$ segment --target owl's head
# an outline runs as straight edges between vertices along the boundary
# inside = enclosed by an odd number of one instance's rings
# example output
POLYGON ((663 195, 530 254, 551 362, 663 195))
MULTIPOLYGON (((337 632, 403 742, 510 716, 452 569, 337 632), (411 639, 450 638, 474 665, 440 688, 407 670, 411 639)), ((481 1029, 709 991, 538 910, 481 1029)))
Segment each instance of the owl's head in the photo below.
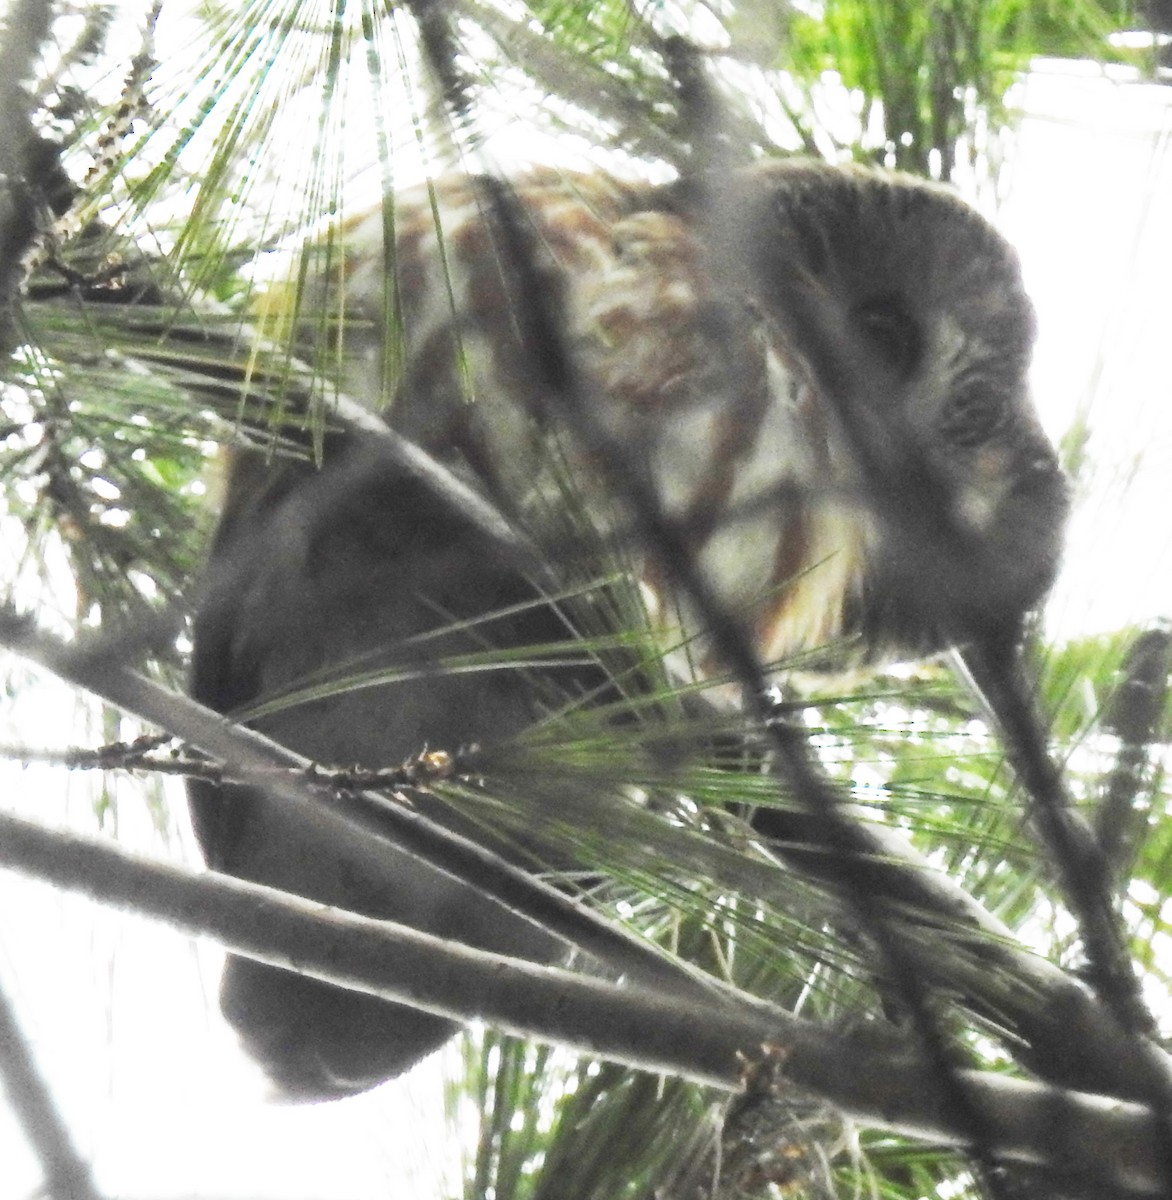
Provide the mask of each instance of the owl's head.
POLYGON ((840 635, 861 636, 869 659, 921 653, 970 637, 1011 639, 1055 579, 1068 503, 1066 481, 1031 403, 1027 376, 1035 323, 1015 252, 990 224, 947 189, 905 176, 792 160, 757 166, 713 190, 707 201, 720 211, 696 211, 727 260, 716 270, 749 281, 747 304, 775 363, 771 403, 789 411, 788 435, 803 442, 802 454, 786 447, 787 468, 808 499, 787 512, 789 539, 814 544, 810 531, 830 529, 803 563, 790 556, 790 572, 823 573, 840 598, 807 596, 804 605, 839 604, 840 635), (836 554, 847 556, 837 567, 819 566, 836 554))

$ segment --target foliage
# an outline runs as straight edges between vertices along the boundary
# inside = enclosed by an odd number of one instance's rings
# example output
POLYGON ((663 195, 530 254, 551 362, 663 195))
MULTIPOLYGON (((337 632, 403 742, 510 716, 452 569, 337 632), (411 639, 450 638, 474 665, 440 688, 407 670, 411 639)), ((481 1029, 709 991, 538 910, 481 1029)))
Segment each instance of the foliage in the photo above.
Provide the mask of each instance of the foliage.
MULTIPOLYGON (((76 191, 41 242, 37 265, 9 324, 1 470, 6 516, 23 530, 23 563, 12 576, 53 591, 61 555, 76 592, 76 624, 118 629, 187 602, 209 523, 204 494, 218 446, 243 434, 286 453, 285 428, 321 422, 340 375, 308 276, 343 252, 332 231, 364 200, 448 165, 452 152, 436 83, 420 63, 411 15, 370 5, 254 1, 205 7, 170 30, 148 17, 138 59, 111 70, 113 30, 144 27, 142 17, 104 10, 75 33, 70 61, 44 67, 40 90, 57 105, 43 132, 59 139, 76 191), (91 89, 99 108, 66 103, 74 89, 91 89), (352 121, 360 108, 372 114, 356 138, 352 121), (167 37, 188 37, 187 53, 176 54, 167 37)), ((666 171, 698 152, 666 51, 674 34, 699 44, 725 100, 726 133, 740 156, 797 149, 885 162, 939 177, 996 178, 998 135, 1012 119, 1012 87, 1033 54, 1109 54, 1105 38, 1125 21, 1117 5, 829 0, 824 6, 536 3, 523 8, 466 0, 454 6, 462 53, 476 63, 476 126, 458 131, 492 162, 502 114, 549 94, 533 123, 643 171, 666 171)), ((752 809, 797 807, 764 766, 769 754, 737 720, 722 728, 699 696, 672 693, 659 676, 632 702, 625 730, 588 708, 560 712, 512 745, 486 748, 478 787, 448 787, 447 801, 473 818, 522 829, 559 812, 558 837, 591 874, 579 883, 584 898, 705 969, 826 1024, 907 1023, 839 892, 773 868, 746 821, 752 809)), ((1077 931, 1021 818, 1024 798, 987 720, 949 671, 936 663, 836 693, 826 682, 802 695, 803 719, 821 764, 871 816, 899 831, 1041 957, 1078 969, 1077 931)), ((704 1194, 720 1140, 741 1119, 713 1092, 485 1034, 467 1041, 466 1075, 453 1088, 454 1123, 473 1105, 480 1128, 467 1168, 467 1196, 590 1199, 704 1194)), ((1120 732, 1119 698, 1130 686, 1125 661, 1139 630, 1037 650, 1041 696, 1073 796, 1092 818, 1115 788, 1113 846, 1132 953, 1167 1012, 1164 895, 1172 844, 1165 765, 1172 720, 1166 701, 1135 738, 1120 732)), ((951 1153, 864 1131, 850 1154, 831 1160, 846 1136, 800 1094, 787 1101, 799 1178, 762 1177, 756 1194, 804 1194, 957 1195, 969 1177, 951 1153)), ((943 1021, 977 1062, 1006 1070, 997 1005, 1017 980, 992 969, 977 998, 948 994, 943 1021)), ((931 917, 921 952, 965 960, 940 971, 974 972, 959 930, 931 917)), ((635 629, 628 644, 586 640, 586 650, 654 672, 655 654, 635 629)), ((157 661, 177 662, 171 635, 144 640, 157 661)), ((737 1134, 754 1165, 777 1147, 737 1134)), ((76 29, 79 13, 60 7, 59 29, 76 29)))

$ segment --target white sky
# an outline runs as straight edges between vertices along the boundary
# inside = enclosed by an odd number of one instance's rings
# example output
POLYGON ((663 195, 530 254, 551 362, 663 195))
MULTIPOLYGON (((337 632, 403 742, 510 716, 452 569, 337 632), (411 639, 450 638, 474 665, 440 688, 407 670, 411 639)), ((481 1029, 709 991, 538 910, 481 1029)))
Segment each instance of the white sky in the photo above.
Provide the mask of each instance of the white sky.
MULTIPOLYGON (((267 1104, 259 1076, 237 1050, 213 1005, 218 953, 149 923, 121 916, 13 875, 0 873, 0 982, 11 997, 80 1150, 94 1159, 98 1185, 109 1197, 221 1197, 281 1200, 385 1200, 389 1197, 439 1198, 445 1162, 438 1072, 428 1069, 354 1100, 306 1109, 267 1104)), ((1039 405, 1051 433, 1062 434, 1081 407, 1089 412, 1095 469, 1086 482, 1050 620, 1059 634, 1106 629, 1172 612, 1172 154, 1172 90, 1114 83, 1100 74, 1041 66, 1023 92, 1026 110, 1000 223, 1019 248, 1042 323, 1035 378, 1039 405)), ((39 819, 94 828, 88 781, 63 779, 58 771, 2 767, 4 806, 39 819)), ((22 729, 15 709, 0 741, 72 743, 83 740, 71 719, 75 704, 66 691, 47 683, 22 697, 20 712, 36 726, 22 729), (58 729, 44 729, 44 713, 53 712, 58 729)), ((0 1103, 0 1200, 33 1195, 41 1176, 10 1114, 0 1103)), ((166 853, 129 790, 119 808, 123 840, 150 853, 166 853)))
POLYGON ((1172 215, 1172 87, 1115 83, 1096 68, 1042 63, 1030 78, 1023 97, 1026 112, 1011 170, 1011 192, 998 221, 1020 252, 1027 285, 1039 312, 1040 330, 1034 365, 1035 398, 1050 434, 1061 437, 1084 410, 1090 426, 1092 468, 1080 482, 1063 572, 1048 612, 1051 630, 1058 636, 1110 630, 1172 614, 1172 215))

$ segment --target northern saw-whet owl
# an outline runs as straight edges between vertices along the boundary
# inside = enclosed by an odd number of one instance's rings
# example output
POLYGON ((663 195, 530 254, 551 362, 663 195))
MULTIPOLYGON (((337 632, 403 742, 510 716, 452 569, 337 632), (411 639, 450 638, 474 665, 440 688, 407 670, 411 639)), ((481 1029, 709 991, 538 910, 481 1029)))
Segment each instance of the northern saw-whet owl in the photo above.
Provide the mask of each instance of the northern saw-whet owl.
MULTIPOLYGON (((1013 640, 1055 575, 1067 502, 1063 477, 1026 394, 1033 319, 1013 250, 984 219, 946 189, 902 176, 793 160, 756 165, 706 187, 625 183, 606 175, 534 171, 513 184, 541 270, 555 283, 566 344, 602 427, 634 452, 724 606, 751 630, 761 657, 769 662, 835 643, 853 663, 917 656, 969 635, 1013 640)), ((320 763, 386 767, 424 749, 500 741, 545 712, 530 670, 429 674, 426 662, 476 648, 547 643, 569 637, 568 624, 541 596, 523 569, 445 502, 348 432, 327 437, 323 464, 237 460, 195 629, 193 695, 230 713, 351 663, 411 666, 401 681, 277 709, 252 724, 320 763)), ((343 389, 386 409, 390 423, 469 479, 542 544, 544 523, 569 471, 600 512, 606 506, 590 454, 560 436, 518 328, 516 290, 475 179, 455 179, 395 199, 394 247, 383 247, 383 209, 345 227, 344 289, 323 287, 323 302, 342 315, 343 389)), ((279 801, 256 788, 191 786, 196 831, 213 868, 493 950, 550 962, 564 955, 557 939, 480 904, 467 886, 355 834, 286 817, 279 801)), ((232 957, 222 987, 222 1008, 279 1088, 295 1099, 347 1095, 402 1072, 453 1032, 449 1021, 232 957)), ((701 631, 653 554, 633 556, 652 622, 697 639, 688 670, 711 671, 701 631)), ((541 675, 568 696, 599 685, 593 668, 543 668, 541 675)))

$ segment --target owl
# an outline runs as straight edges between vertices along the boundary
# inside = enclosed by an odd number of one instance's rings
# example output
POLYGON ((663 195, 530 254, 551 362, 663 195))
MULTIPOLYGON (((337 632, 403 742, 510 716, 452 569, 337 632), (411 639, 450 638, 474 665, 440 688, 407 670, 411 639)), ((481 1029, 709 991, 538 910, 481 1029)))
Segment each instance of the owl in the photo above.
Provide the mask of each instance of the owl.
MULTIPOLYGON (((1033 317, 1013 251, 987 221, 941 186, 872 170, 792 160, 757 164, 721 179, 632 184, 605 174, 537 170, 510 182, 511 210, 525 228, 523 265, 475 178, 450 179, 395 198, 342 228, 343 262, 312 291, 344 386, 489 498, 558 567, 580 568, 568 503, 619 549, 675 675, 703 679, 721 669, 699 611, 673 587, 673 567, 634 539, 605 455, 617 444, 647 482, 724 611, 748 629, 763 661, 778 665, 823 648, 830 663, 870 664, 926 654, 966 637, 1012 642, 1055 575, 1067 502, 1063 475, 1027 396, 1033 317), (600 437, 591 442, 562 427, 526 314, 532 304, 555 309, 560 348, 600 437)), ((502 741, 563 704, 605 691, 606 680, 587 656, 509 670, 441 670, 441 662, 495 648, 573 641, 576 626, 542 582, 449 503, 347 429, 328 434, 322 463, 237 457, 194 632, 192 694, 224 713, 265 709, 250 723, 318 762, 386 767, 426 748, 502 741), (374 686, 322 693, 322 681, 380 671, 374 686)), ((193 821, 210 866, 326 902, 537 962, 560 961, 565 948, 538 927, 486 905, 462 882, 322 821, 294 820, 262 789, 191 784, 193 821)), ((222 984, 222 1010, 283 1094, 308 1100, 347 1095, 402 1072, 453 1032, 449 1021, 232 957, 222 984)), ((447 824, 454 821, 421 795, 415 802, 447 824)))

